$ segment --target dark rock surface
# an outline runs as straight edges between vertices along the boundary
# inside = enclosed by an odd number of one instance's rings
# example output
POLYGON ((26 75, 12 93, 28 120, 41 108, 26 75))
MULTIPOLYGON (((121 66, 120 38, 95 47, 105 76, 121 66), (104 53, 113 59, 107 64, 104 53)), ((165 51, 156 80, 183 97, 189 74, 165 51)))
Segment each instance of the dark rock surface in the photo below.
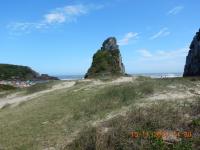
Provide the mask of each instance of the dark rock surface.
POLYGON ((186 58, 186 62, 184 70, 184 74, 183 75, 184 77, 189 76, 200 76, 200 28, 199 30, 194 37, 192 43, 191 43, 189 52, 187 57, 186 58))
POLYGON ((122 58, 120 52, 118 44, 117 46, 117 41, 115 37, 110 37, 103 42, 101 49, 96 52, 93 57, 93 61, 92 64, 87 73, 85 76, 85 78, 92 78, 108 76, 121 76, 125 75, 125 68, 122 62, 122 58))

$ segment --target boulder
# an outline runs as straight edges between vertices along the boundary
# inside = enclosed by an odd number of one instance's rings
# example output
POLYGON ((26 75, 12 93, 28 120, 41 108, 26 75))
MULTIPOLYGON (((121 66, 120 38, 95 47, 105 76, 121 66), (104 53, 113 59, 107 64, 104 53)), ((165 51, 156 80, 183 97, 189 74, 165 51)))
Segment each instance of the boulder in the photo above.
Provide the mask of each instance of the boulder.
POLYGON ((93 57, 93 61, 91 66, 85 76, 85 78, 92 78, 110 76, 121 76, 125 75, 125 68, 122 62, 122 58, 120 52, 118 44, 117 46, 117 41, 115 37, 110 37, 103 42, 101 49, 96 52, 93 57))
POLYGON ((183 75, 184 77, 189 76, 200 76, 200 30, 199 30, 194 37, 192 43, 191 41, 190 49, 186 58, 186 62, 184 70, 184 74, 183 75))

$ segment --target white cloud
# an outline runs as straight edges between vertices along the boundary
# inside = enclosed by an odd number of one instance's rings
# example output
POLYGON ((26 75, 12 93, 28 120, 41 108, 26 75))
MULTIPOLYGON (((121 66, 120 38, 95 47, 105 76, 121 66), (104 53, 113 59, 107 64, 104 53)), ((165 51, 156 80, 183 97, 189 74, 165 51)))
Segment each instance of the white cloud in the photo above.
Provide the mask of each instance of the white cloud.
POLYGON ((149 58, 147 57, 152 57, 153 56, 149 51, 145 49, 143 49, 139 50, 139 51, 142 57, 149 58))
POLYGON ((85 5, 79 4, 81 5, 69 5, 61 8, 57 8, 44 15, 41 21, 31 22, 17 22, 9 24, 7 27, 10 29, 11 33, 16 33, 16 32, 20 33, 21 32, 25 33, 29 33, 33 30, 35 30, 47 28, 53 25, 60 24, 69 23, 77 20, 77 18, 90 12, 90 11, 95 10, 102 9, 103 7, 103 5, 95 5, 91 4, 89 5, 85 5))
POLYGON ((66 6, 62 8, 58 8, 55 10, 49 13, 44 16, 44 22, 48 24, 61 23, 70 22, 76 20, 78 16, 84 15, 84 14, 88 13, 91 8, 90 6, 78 5, 69 5, 71 6, 66 6))
POLYGON ((47 24, 43 23, 39 23, 25 22, 14 22, 16 23, 12 23, 7 26, 7 27, 9 30, 10 34, 15 35, 21 35, 23 33, 27 34, 29 33, 34 29, 38 30, 41 29, 48 28, 47 24))
POLYGON ((138 50, 138 51, 140 54, 140 58, 144 60, 148 60, 152 61, 157 60, 155 61, 160 60, 176 60, 176 58, 185 58, 187 54, 188 50, 188 48, 181 48, 179 49, 167 51, 165 50, 159 50, 154 52, 150 52, 150 51, 146 49, 138 50))
POLYGON ((130 33, 128 33, 120 40, 119 40, 118 44, 121 45, 128 45, 130 41, 130 40, 137 39, 138 39, 138 33, 128 32, 130 33))
POLYGON ((151 37, 149 38, 152 40, 162 37, 164 37, 170 35, 170 33, 168 29, 169 28, 164 27, 166 28, 163 28, 158 32, 151 37))
POLYGON ((60 13, 52 13, 45 15, 45 22, 49 24, 56 23, 61 23, 65 22, 66 19, 64 15, 60 13))
POLYGON ((74 6, 67 6, 60 10, 63 11, 65 14, 70 15, 78 15, 87 13, 89 8, 88 8, 83 5, 78 5, 74 6))
POLYGON ((186 58, 186 56, 188 52, 188 48, 187 48, 183 47, 185 48, 180 48, 173 50, 161 50, 151 51, 147 49, 142 49, 137 51, 138 55, 138 57, 133 60, 135 61, 129 60, 129 66, 138 66, 140 67, 129 68, 130 71, 131 69, 131 73, 157 73, 162 72, 162 73, 166 72, 170 73, 174 72, 183 72, 186 58))
POLYGON ((167 12, 167 15, 175 15, 181 12, 184 8, 183 6, 177 6, 167 12))

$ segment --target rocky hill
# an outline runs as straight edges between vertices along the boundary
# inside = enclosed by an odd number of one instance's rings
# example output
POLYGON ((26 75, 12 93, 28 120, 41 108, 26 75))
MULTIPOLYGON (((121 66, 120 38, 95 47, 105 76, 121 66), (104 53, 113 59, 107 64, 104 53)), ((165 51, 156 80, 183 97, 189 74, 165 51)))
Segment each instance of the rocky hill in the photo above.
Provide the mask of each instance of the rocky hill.
POLYGON ((58 80, 58 78, 49 76, 44 74, 42 75, 41 75, 35 71, 30 68, 31 67, 17 65, 7 64, 0 64, 0 80, 58 80))
POLYGON ((122 62, 121 54, 120 53, 119 46, 117 45, 117 41, 115 37, 110 37, 103 42, 101 49, 96 52, 93 57, 93 61, 92 64, 87 73, 85 76, 85 78, 91 78, 109 76, 121 76, 125 75, 125 70, 124 66, 122 62))
POLYGON ((182 76, 200 76, 200 30, 199 30, 194 37, 192 42, 190 46, 190 49, 188 55, 186 59, 186 63, 184 71, 184 75, 182 76))

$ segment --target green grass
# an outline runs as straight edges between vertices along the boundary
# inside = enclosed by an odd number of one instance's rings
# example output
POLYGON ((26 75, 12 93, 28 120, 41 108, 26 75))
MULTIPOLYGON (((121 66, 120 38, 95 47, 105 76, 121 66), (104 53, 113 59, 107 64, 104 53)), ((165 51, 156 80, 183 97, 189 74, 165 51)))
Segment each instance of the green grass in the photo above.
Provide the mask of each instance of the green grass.
POLYGON ((10 85, 4 85, 0 84, 0 98, 4 97, 9 94, 10 94, 15 92, 19 89, 10 85))
POLYGON ((84 125, 93 120, 97 120, 105 117, 108 113, 135 102, 138 98, 150 93, 151 91, 146 90, 143 86, 132 84, 124 84, 117 86, 110 86, 104 88, 100 87, 96 89, 85 90, 73 91, 83 86, 82 84, 80 85, 78 84, 69 91, 62 90, 56 92, 52 92, 48 94, 29 102, 24 103, 16 108, 6 108, 0 111, 0 133, 2 136, 0 139, 1 144, 8 149, 19 149, 23 147, 33 147, 31 149, 37 149, 43 147, 47 147, 54 143, 60 143, 64 142, 65 136, 69 135, 75 131, 84 128, 84 125))
POLYGON ((47 81, 49 82, 42 83, 38 83, 31 86, 25 89, 26 93, 27 94, 31 94, 41 91, 46 90, 52 88, 53 84, 54 86, 55 84, 61 82, 59 81, 47 81))
POLYGON ((0 84, 0 92, 4 91, 15 90, 17 88, 10 85, 4 85, 0 84))
MULTIPOLYGON (((186 113, 192 115, 197 107, 196 103, 199 103, 200 99, 196 99, 198 100, 194 103, 190 103, 190 106, 183 106, 179 103, 167 102, 161 102, 154 104, 149 107, 139 108, 135 107, 130 111, 126 117, 118 117, 103 123, 101 126, 91 128, 91 126, 79 134, 79 138, 65 148, 66 149, 75 150, 87 150, 85 149, 94 150, 113 150, 130 150, 134 149, 138 150, 142 149, 147 150, 189 150, 196 149, 200 145, 199 141, 200 137, 187 138, 181 137, 181 142, 176 142, 169 144, 163 141, 162 139, 152 135, 145 138, 141 136, 137 138, 132 138, 130 133, 134 131, 141 132, 145 131, 149 133, 158 131, 160 129, 168 131, 175 131, 179 130, 180 133, 186 131, 190 131, 194 134, 199 132, 200 126, 197 127, 198 123, 191 127, 189 120, 183 117, 186 113), (105 129, 109 129, 106 133, 101 131, 105 129)), ((200 107, 197 108, 200 109, 200 107)), ((194 124, 194 122, 191 123, 194 124)))
POLYGON ((0 98, 2 98, 10 94, 17 93, 21 95, 27 95, 35 93, 46 90, 50 89, 55 85, 62 82, 63 81, 47 81, 49 82, 42 83, 38 83, 33 85, 29 87, 24 88, 20 88, 14 87, 10 85, 0 85, 0 98))
MULTIPOLYGON (((110 143, 111 146, 116 145, 118 149, 129 149, 132 142, 136 148, 141 141, 136 141, 139 143, 133 143, 129 137, 130 132, 134 129, 143 130, 141 129, 151 130, 155 130, 159 128, 169 128, 173 129, 181 127, 185 127, 180 119, 182 118, 182 110, 188 111, 192 113, 198 113, 198 105, 192 106, 192 112, 188 106, 183 109, 179 109, 180 104, 175 108, 170 105, 163 103, 150 108, 144 109, 136 107, 135 104, 140 102, 144 99, 159 91, 166 90, 168 85, 174 85, 195 86, 194 82, 187 79, 183 79, 157 80, 145 78, 138 78, 134 83, 124 83, 113 85, 98 85, 90 87, 91 82, 85 83, 79 82, 69 89, 65 89, 54 91, 34 99, 34 100, 22 103, 18 106, 13 108, 8 106, 0 111, 0 147, 10 150, 17 149, 21 150, 26 149, 32 150, 37 149, 42 149, 50 147, 54 147, 58 149, 64 149, 69 140, 74 140, 73 134, 76 132, 80 133, 79 137, 75 136, 76 140, 71 146, 72 149, 78 145, 83 149, 88 147, 92 150, 96 146, 100 149, 102 144, 106 149, 107 147, 106 143, 110 143), (96 139, 99 132, 99 128, 91 128, 91 123, 103 119, 111 113, 116 111, 120 111, 123 107, 128 107, 132 108, 132 112, 126 117, 112 119, 111 121, 105 123, 105 127, 108 127, 112 129, 108 134, 103 134, 98 137, 102 139, 96 139), (98 143, 102 140, 103 143, 98 143)), ((30 94, 41 90, 47 89, 56 83, 50 83, 48 84, 36 85, 28 90, 30 94)), ((193 126, 193 130, 197 130, 197 126, 193 126)), ((161 145, 160 141, 154 141, 161 145)), ((148 141, 144 142, 148 145, 148 141)))

